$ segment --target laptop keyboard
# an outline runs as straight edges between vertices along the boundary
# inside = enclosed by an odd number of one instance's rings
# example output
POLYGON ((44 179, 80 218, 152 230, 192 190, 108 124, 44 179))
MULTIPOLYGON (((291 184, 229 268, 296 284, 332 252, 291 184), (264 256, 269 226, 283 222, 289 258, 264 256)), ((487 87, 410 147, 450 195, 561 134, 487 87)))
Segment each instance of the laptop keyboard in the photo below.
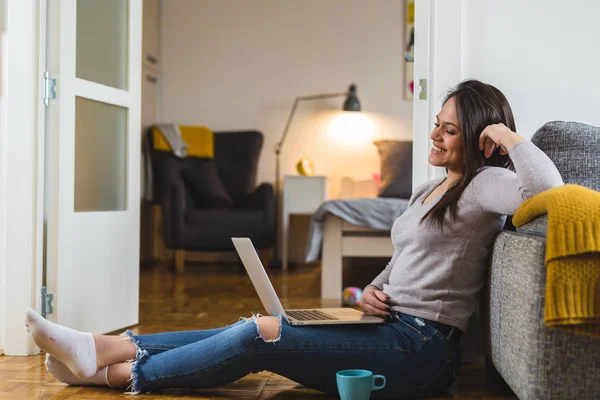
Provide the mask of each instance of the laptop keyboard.
POLYGON ((323 312, 316 310, 300 310, 298 311, 286 311, 286 315, 295 319, 299 321, 318 320, 324 320, 322 321, 331 320, 337 320, 339 319, 323 312))

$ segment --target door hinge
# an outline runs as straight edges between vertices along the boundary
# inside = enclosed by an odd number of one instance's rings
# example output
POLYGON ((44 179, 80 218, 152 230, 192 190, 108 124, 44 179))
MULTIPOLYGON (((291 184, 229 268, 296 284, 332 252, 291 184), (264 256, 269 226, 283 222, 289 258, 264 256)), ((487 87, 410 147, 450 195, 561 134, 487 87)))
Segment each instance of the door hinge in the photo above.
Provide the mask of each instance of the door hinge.
POLYGON ((421 100, 427 100, 427 79, 419 79, 419 90, 418 99, 421 100))
POLYGON ((42 299, 41 306, 42 310, 41 315, 45 318, 47 314, 49 314, 53 313, 53 309, 52 302, 54 297, 52 293, 47 293, 47 288, 44 286, 42 286, 41 291, 41 301, 42 299))
POLYGON ((50 78, 49 76, 49 72, 45 70, 44 75, 44 103, 47 107, 50 99, 55 99, 56 97, 56 79, 50 78))

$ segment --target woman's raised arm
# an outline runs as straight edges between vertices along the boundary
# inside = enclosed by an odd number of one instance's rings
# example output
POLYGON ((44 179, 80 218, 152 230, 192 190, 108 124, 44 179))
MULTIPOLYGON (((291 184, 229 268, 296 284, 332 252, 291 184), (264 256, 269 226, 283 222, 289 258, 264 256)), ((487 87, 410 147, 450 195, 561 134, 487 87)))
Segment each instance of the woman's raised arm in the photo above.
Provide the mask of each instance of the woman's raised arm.
POLYGON ((473 180, 476 199, 484 210, 501 214, 513 215, 524 200, 544 191, 564 184, 559 172, 554 164, 546 154, 531 142, 526 140, 502 124, 489 125, 482 133, 480 137, 480 149, 484 150, 487 158, 496 146, 500 146, 501 153, 508 154, 512 161, 515 168, 515 172, 499 167, 489 167, 480 172, 473 180))

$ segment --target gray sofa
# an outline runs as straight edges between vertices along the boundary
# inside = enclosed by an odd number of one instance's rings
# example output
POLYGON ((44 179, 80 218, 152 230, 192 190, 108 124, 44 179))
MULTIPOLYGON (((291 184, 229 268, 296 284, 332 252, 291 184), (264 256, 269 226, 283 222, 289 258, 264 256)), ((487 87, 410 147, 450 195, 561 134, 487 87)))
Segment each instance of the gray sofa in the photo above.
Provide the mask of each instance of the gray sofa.
MULTIPOLYGON (((519 228, 514 232, 505 230, 500 233, 495 242, 492 254, 485 301, 487 356, 488 368, 493 366, 520 399, 566 399, 591 400, 600 399, 600 339, 594 339, 546 327, 543 320, 546 274, 544 260, 546 241, 547 218, 545 216, 519 228)), ((600 191, 600 128, 573 122, 549 122, 539 129, 531 140, 551 158, 560 172, 565 183, 574 183, 600 191)))

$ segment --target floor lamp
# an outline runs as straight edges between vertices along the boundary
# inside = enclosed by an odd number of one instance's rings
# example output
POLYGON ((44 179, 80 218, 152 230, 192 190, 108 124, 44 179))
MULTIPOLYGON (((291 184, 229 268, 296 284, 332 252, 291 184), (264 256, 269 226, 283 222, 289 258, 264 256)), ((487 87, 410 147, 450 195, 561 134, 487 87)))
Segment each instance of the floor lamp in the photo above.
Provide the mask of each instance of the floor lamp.
POLYGON ((343 111, 361 111, 361 107, 357 95, 357 88, 355 84, 351 84, 347 92, 323 94, 296 97, 289 115, 284 129, 280 139, 275 146, 276 165, 275 168, 275 229, 276 233, 275 244, 275 256, 271 265, 275 267, 281 266, 281 256, 279 242, 279 222, 280 214, 279 210, 281 193, 280 192, 280 155, 289 129, 299 103, 303 101, 309 101, 326 99, 340 97, 346 97, 343 107, 343 111))

